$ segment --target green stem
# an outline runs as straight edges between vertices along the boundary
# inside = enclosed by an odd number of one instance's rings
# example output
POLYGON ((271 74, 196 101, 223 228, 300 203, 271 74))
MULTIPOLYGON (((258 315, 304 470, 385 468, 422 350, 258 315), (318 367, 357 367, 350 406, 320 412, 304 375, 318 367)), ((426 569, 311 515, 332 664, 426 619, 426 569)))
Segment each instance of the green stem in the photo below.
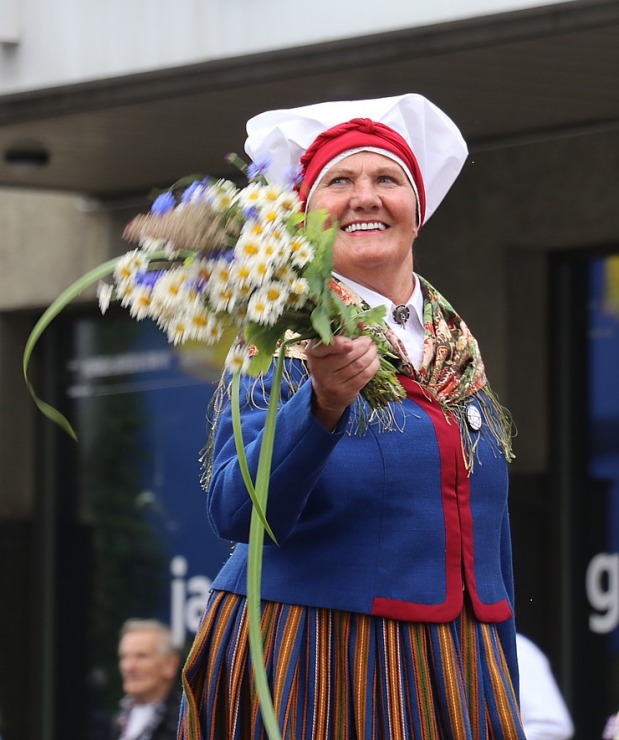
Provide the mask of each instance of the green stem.
MULTIPOLYGON (((251 517, 248 552, 247 591, 247 603, 250 651, 254 675, 254 682, 257 691, 265 729, 270 740, 282 740, 268 684, 264 662, 264 654, 261 625, 261 586, 264 528, 258 509, 254 506, 251 517)), ((279 404, 284 362, 287 346, 302 341, 305 337, 297 337, 282 343, 279 352, 269 401, 259 459, 255 489, 256 498, 262 511, 266 510, 271 469, 278 403, 279 404)))
POLYGON ((257 498, 246 458, 241 425, 239 392, 240 384, 240 373, 235 373, 232 380, 231 393, 231 409, 233 434, 239 465, 244 482, 251 500, 263 526, 275 544, 278 543, 266 519, 266 517, 261 505, 257 498))

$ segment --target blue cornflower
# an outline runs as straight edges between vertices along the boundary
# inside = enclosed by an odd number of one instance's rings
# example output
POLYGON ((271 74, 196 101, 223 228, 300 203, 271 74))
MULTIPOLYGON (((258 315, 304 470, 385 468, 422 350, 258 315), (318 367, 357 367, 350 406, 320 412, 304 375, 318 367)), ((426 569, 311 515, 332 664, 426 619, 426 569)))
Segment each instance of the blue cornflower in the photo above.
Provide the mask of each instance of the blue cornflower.
POLYGON ((152 288, 160 278, 165 272, 164 270, 153 270, 149 271, 140 271, 136 273, 135 278, 135 284, 141 285, 152 288))
POLYGON ((211 181, 208 176, 200 180, 193 181, 184 191, 181 198, 181 203, 186 204, 193 200, 202 196, 209 186, 211 181))
POLYGON ((157 196, 151 207, 151 213, 159 215, 162 215, 173 209, 176 205, 176 201, 173 194, 168 191, 157 196))
POLYGON ((233 261, 234 255, 234 251, 224 246, 214 248, 209 251, 209 259, 213 260, 217 260, 222 259, 229 263, 233 261))
POLYGON ((202 190, 204 186, 201 182, 196 180, 191 183, 185 190, 182 195, 181 202, 184 204, 190 202, 191 199, 198 190, 202 190))
POLYGON ((247 176, 250 180, 260 176, 265 177, 267 172, 271 165, 271 158, 266 156, 265 158, 256 162, 252 162, 248 165, 247 172, 247 176))
POLYGON ((303 172, 300 166, 297 166, 292 168, 288 171, 286 176, 285 181, 291 189, 295 189, 300 185, 303 180, 303 172))
POLYGON ((260 211, 254 204, 245 208, 243 212, 244 217, 248 221, 258 221, 260 217, 260 211))

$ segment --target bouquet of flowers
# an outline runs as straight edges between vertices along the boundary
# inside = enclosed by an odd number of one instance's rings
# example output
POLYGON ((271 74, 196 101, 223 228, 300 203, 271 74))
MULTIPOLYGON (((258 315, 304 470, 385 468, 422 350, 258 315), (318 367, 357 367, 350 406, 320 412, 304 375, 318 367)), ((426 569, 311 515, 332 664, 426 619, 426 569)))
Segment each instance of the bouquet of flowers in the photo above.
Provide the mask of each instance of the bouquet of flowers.
POLYGON ((24 353, 23 374, 33 398, 43 413, 75 437, 72 427, 62 415, 37 396, 28 377, 28 367, 33 348, 49 322, 82 290, 97 283, 100 308, 104 313, 112 300, 118 300, 135 320, 153 319, 174 345, 190 341, 216 344, 227 330, 234 327, 238 337, 227 354, 226 367, 232 375, 231 395, 235 442, 244 479, 253 507, 249 544, 248 601, 251 650, 264 721, 271 738, 279 737, 263 666, 260 626, 260 579, 264 531, 275 540, 265 516, 277 407, 285 354, 290 345, 312 339, 329 344, 338 332, 353 337, 367 333, 379 348, 380 370, 362 392, 373 414, 387 413, 389 402, 402 400, 404 393, 394 373, 393 354, 382 323, 384 308, 368 309, 356 304, 332 277, 332 250, 338 224, 329 224, 327 212, 303 213, 294 186, 280 187, 266 184, 259 167, 250 167, 248 186, 239 188, 229 181, 198 177, 184 178, 156 198, 149 213, 137 215, 127 226, 123 237, 137 247, 95 269, 67 289, 45 312, 33 330, 24 353), (275 359, 277 363, 256 480, 251 479, 244 453, 239 406, 240 374, 260 375, 275 359), (110 276, 113 282, 100 282, 110 276))

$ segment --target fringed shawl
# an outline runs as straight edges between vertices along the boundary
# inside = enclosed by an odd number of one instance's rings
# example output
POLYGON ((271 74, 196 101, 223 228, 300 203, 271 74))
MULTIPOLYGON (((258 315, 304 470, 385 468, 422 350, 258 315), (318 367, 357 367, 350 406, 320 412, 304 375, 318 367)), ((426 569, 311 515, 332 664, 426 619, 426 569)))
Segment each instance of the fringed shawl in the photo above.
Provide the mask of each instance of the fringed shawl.
MULTIPOLYGON (((453 417, 459 425, 461 432, 463 457, 468 471, 473 471, 477 446, 482 435, 510 461, 514 458, 512 447, 514 428, 510 414, 501 404, 489 385, 478 344, 467 325, 446 299, 425 279, 419 276, 424 299, 423 321, 424 325, 423 357, 421 366, 417 371, 412 365, 403 345, 392 330, 385 323, 380 330, 393 349, 394 363, 397 373, 413 379, 439 403, 447 418, 453 417), (474 395, 481 414, 481 425, 479 432, 471 427, 466 415, 474 395)), ((356 418, 353 433, 361 431, 367 424, 377 419, 385 429, 394 429, 395 410, 389 407, 383 415, 373 413, 362 399, 358 398, 356 418)), ((368 307, 352 289, 336 280, 334 286, 341 299, 348 303, 368 307)), ((306 375, 290 383, 293 388, 309 377, 305 363, 304 343, 289 346, 287 356, 302 360, 306 375)), ((212 423, 213 431, 228 385, 222 380, 214 401, 212 423)), ((204 465, 203 485, 209 485, 212 435, 202 458, 204 465)), ((259 378, 251 401, 257 404, 261 382, 259 378)), ((268 399, 264 399, 265 408, 268 399)))

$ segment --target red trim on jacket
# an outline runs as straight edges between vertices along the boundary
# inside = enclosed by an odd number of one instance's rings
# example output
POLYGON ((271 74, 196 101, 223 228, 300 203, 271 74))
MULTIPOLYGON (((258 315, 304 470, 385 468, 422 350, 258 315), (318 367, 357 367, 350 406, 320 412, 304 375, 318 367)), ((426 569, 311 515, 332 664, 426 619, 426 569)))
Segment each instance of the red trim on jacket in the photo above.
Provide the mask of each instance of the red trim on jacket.
POLYGON ((491 604, 485 604, 479 599, 475 578, 474 532, 470 498, 470 477, 466 469, 462 452, 460 428, 456 418, 447 419, 438 402, 421 388, 416 381, 400 375, 399 379, 409 398, 417 403, 422 399, 424 409, 433 423, 439 448, 442 500, 445 524, 445 552, 446 598, 441 604, 423 604, 378 597, 374 598, 372 605, 372 615, 407 621, 445 622, 453 620, 461 613, 464 599, 463 572, 474 613, 482 621, 498 622, 511 618, 512 611, 508 601, 504 600, 491 604))

